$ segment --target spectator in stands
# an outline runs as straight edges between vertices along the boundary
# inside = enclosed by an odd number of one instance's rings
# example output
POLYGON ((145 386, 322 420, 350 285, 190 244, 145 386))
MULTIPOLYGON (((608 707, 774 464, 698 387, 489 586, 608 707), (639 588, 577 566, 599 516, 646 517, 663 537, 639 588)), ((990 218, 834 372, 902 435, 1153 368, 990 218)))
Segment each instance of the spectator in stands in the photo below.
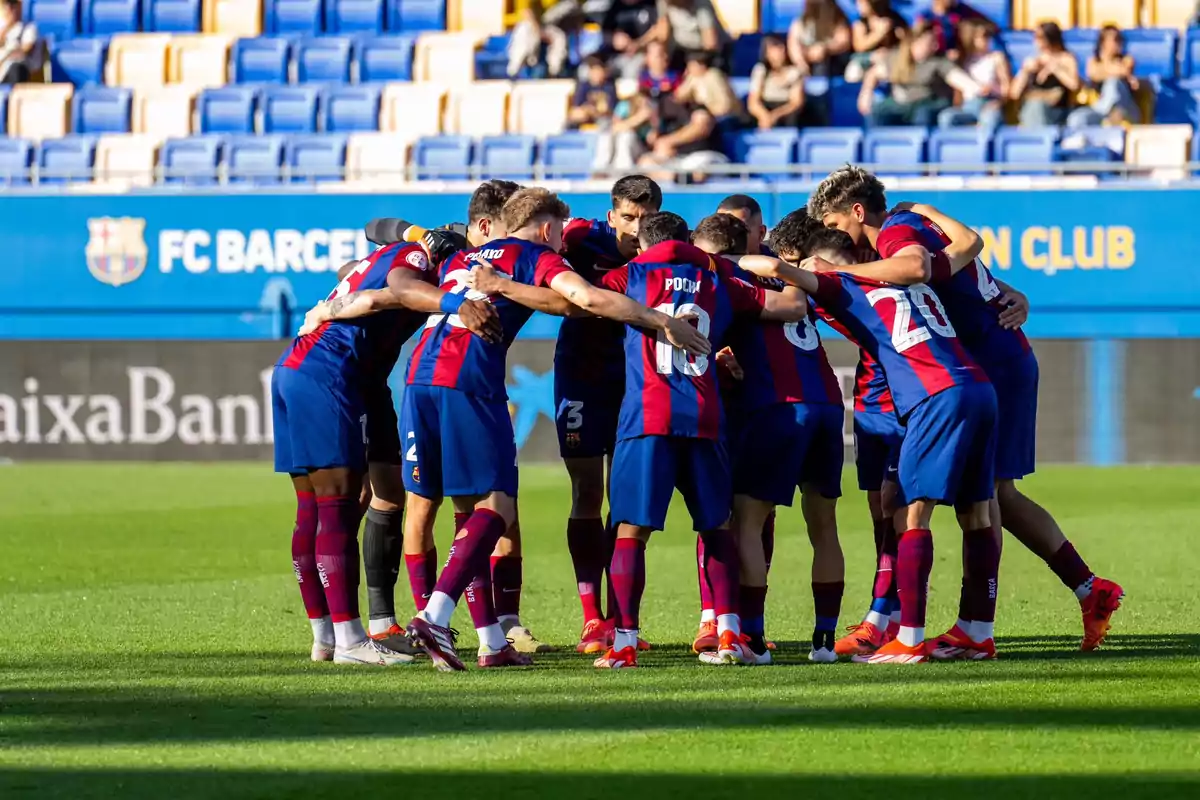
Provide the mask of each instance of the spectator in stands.
POLYGON ((611 123, 617 106, 615 86, 602 59, 594 54, 585 58, 584 65, 587 74, 578 83, 568 118, 571 127, 577 129, 607 129, 611 123))
POLYGON ((834 0, 806 0, 803 11, 790 25, 787 36, 788 54, 793 63, 807 68, 809 74, 825 77, 839 77, 845 72, 852 46, 851 26, 845 14, 834 0))
POLYGON ((1021 102, 1020 124, 1027 127, 1040 127, 1063 124, 1081 84, 1076 58, 1065 47, 1061 28, 1055 22, 1044 22, 1039 25, 1034 34, 1037 53, 1026 60, 1011 86, 1011 98, 1021 102))
POLYGON ((715 54, 708 52, 692 52, 688 57, 684 80, 671 98, 662 100, 656 122, 646 140, 652 151, 639 158, 639 165, 657 180, 671 180, 681 173, 696 182, 703 181, 705 167, 729 161, 722 151, 722 131, 735 126, 741 122, 742 110, 726 75, 714 66, 715 54))
POLYGON ((658 0, 658 23, 656 34, 659 40, 665 42, 673 52, 707 52, 716 55, 714 66, 725 67, 731 40, 716 12, 711 0, 658 0))
POLYGON ((512 30, 508 47, 509 58, 507 72, 509 78, 543 79, 562 75, 568 56, 567 37, 561 28, 542 23, 543 8, 541 0, 529 0, 520 13, 520 18, 512 30))
POLYGON ((845 77, 852 82, 860 81, 870 66, 879 63, 883 54, 897 47, 907 26, 905 20, 891 7, 890 0, 856 0, 860 18, 852 25, 852 45, 854 54, 847 69, 845 77))
POLYGON ((1134 96, 1141 84, 1134 75, 1134 59, 1125 52, 1125 44, 1122 32, 1114 26, 1108 25, 1101 30, 1094 54, 1088 61, 1086 71, 1088 80, 1099 93, 1098 98, 1088 106, 1077 108, 1068 115, 1067 126, 1074 128, 1085 127, 1102 123, 1119 124, 1126 121, 1135 123, 1140 121, 1140 111, 1134 96))
POLYGON ((804 86, 804 68, 790 63, 785 41, 777 35, 769 34, 762 39, 759 63, 754 66, 750 78, 750 90, 747 105, 750 113, 756 121, 759 129, 766 130, 778 127, 799 127, 805 101, 804 86))
POLYGON ((649 149, 647 140, 663 115, 663 105, 671 101, 676 90, 682 82, 682 76, 671 69, 669 53, 665 44, 652 40, 645 49, 645 68, 638 78, 638 93, 629 102, 618 102, 610 135, 600 135, 593 169, 599 174, 632 172, 639 157, 649 149))
POLYGON ((22 12, 20 0, 0 0, 0 84, 11 84, 27 82, 42 68, 44 47, 39 38, 36 23, 22 21, 22 12))
POLYGON ((613 0, 604 16, 601 26, 605 44, 599 54, 608 61, 615 73, 627 78, 637 78, 645 59, 644 52, 647 46, 657 35, 657 0, 613 0))
POLYGON ((938 126, 944 129, 966 125, 976 125, 990 131, 999 126, 1003 120, 1003 102, 1009 95, 1011 76, 1009 65, 1004 53, 993 47, 995 28, 991 22, 981 19, 969 19, 962 22, 959 27, 960 67, 978 84, 979 92, 963 91, 961 104, 943 111, 938 115, 938 126))
POLYGON ((932 0, 929 9, 921 14, 919 18, 927 20, 933 24, 938 43, 938 53, 958 62, 960 55, 958 47, 962 40, 960 26, 966 21, 986 21, 985 15, 968 5, 957 0, 932 0))
POLYGON ((978 94, 981 90, 970 76, 946 57, 936 54, 937 46, 936 32, 927 20, 917 23, 900 46, 890 52, 867 72, 860 91, 859 110, 872 126, 911 125, 928 127, 934 124, 940 113, 952 105, 955 90, 968 94, 978 94), (874 95, 876 88, 885 82, 891 86, 889 95, 876 101, 874 95))

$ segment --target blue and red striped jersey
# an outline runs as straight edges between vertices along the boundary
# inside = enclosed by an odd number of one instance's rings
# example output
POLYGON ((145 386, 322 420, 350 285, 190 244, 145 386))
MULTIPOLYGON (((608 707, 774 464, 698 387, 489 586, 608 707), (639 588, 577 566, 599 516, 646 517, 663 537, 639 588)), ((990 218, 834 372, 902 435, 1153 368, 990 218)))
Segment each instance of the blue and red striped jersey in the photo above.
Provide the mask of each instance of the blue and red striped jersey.
POLYGON ((856 367, 855 381, 853 394, 855 411, 873 413, 894 413, 895 405, 883 371, 879 364, 871 354, 859 344, 852 334, 839 322, 814 302, 814 309, 818 316, 837 332, 859 347, 859 361, 856 367))
MULTIPOLYGON (((620 412, 617 435, 619 440, 651 435, 720 439, 724 425, 715 360, 712 356, 692 356, 670 345, 664 336, 628 326, 624 340, 626 372, 625 394, 620 412)), ((600 284, 669 315, 694 314, 699 330, 711 341, 714 351, 722 347, 731 323, 740 315, 760 316, 765 302, 765 290, 721 272, 716 260, 697 248, 683 242, 665 242, 648 249, 620 269, 609 272, 600 284)))
MULTIPOLYGON (((621 323, 603 319, 582 317, 564 319, 561 324, 555 354, 555 370, 570 379, 592 382, 596 380, 619 379, 624 368, 624 354, 622 343, 625 331, 621 323)), ((564 227, 562 253, 575 271, 594 284, 598 284, 606 273, 624 265, 627 260, 619 251, 617 231, 604 220, 571 219, 564 227)))
POLYGON ((902 287, 837 272, 816 273, 818 289, 813 298, 844 327, 849 336, 882 367, 898 414, 903 419, 922 401, 952 386, 987 381, 986 375, 962 346, 936 293, 924 284, 902 287))
POLYGON ((949 259, 943 252, 950 239, 937 225, 927 218, 907 210, 890 215, 883 224, 876 242, 880 257, 885 258, 910 245, 924 246, 932 255, 933 277, 929 284, 938 294, 963 345, 985 369, 1023 357, 1032 350, 1022 330, 1009 330, 1000 326, 998 319, 1003 308, 999 303, 1001 292, 989 271, 978 259, 951 277, 949 259))
MULTIPOLYGON (((386 381, 404 344, 426 322, 427 314, 404 309, 395 309, 359 319, 326 322, 310 334, 295 338, 277 362, 277 366, 313 371, 321 371, 336 377, 386 381)), ((331 300, 356 291, 386 289, 388 276, 395 269, 410 269, 432 284, 434 273, 423 247, 416 243, 395 243, 380 248, 363 260, 337 286, 326 299, 331 300)))
POLYGON ((505 399, 506 356, 509 347, 534 311, 501 296, 489 297, 468 288, 465 280, 478 259, 485 259, 499 272, 512 279, 531 286, 547 286, 557 274, 572 271, 563 258, 546 246, 513 237, 493 241, 478 248, 459 252, 445 262, 441 268, 440 285, 445 292, 466 295, 467 299, 487 300, 496 306, 503 329, 503 338, 499 342, 489 343, 471 333, 463 324, 458 315, 431 314, 410 360, 407 378, 408 385, 428 385, 452 388, 486 399, 505 399))

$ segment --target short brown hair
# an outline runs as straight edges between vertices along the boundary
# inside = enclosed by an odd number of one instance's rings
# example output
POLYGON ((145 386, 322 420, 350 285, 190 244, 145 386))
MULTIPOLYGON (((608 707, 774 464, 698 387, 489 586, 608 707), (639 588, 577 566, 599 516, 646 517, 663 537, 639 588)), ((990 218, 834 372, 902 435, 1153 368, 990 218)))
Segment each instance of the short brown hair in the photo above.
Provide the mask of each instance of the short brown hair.
POLYGON ((875 175, 860 167, 848 165, 831 173, 822 181, 810 197, 808 203, 808 215, 819 222, 828 214, 848 211, 854 204, 860 204, 869 212, 876 213, 886 211, 887 207, 885 189, 882 183, 875 175))
POLYGON ((544 188, 533 187, 521 189, 513 194, 504 205, 501 215, 505 228, 511 233, 522 229, 536 220, 543 218, 566 220, 570 215, 570 208, 554 193, 544 188))
POLYGON ((804 246, 805 252, 811 256, 823 253, 835 256, 849 264, 855 263, 855 244, 849 235, 836 229, 828 228, 819 228, 812 233, 804 246))
POLYGON ((521 188, 517 183, 511 181, 495 179, 482 182, 474 191, 469 201, 468 210, 468 222, 473 223, 485 218, 492 219, 499 218, 503 208, 508 199, 521 188))
POLYGON ((692 233, 692 243, 703 240, 715 247, 718 255, 740 255, 746 253, 749 233, 747 226, 738 218, 726 213, 717 213, 702 219, 692 233))

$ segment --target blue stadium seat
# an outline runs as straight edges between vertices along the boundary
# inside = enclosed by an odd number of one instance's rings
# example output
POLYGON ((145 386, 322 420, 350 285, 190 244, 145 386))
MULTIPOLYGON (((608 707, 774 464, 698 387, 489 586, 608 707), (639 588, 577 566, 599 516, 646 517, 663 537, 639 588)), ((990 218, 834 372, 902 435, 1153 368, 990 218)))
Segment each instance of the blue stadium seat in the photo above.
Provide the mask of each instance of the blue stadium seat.
MULTIPOLYGON (((1026 129, 1005 126, 998 129, 993 139, 993 159, 995 163, 1030 165, 1053 162, 1056 158, 1057 146, 1059 138, 1059 129, 1055 127, 1039 129, 1026 129)), ((1012 170, 1011 174, 1049 174, 1048 170, 1032 170, 1012 170)))
POLYGON ((1033 37, 1033 31, 1029 30, 1013 30, 1000 33, 999 40, 1002 48, 1007 54, 1014 75, 1018 72, 1026 59, 1035 54, 1036 48, 1033 37))
POLYGON ((430 31, 442 31, 446 29, 446 15, 445 0, 388 0, 387 19, 388 30, 409 32, 430 31))
MULTIPOLYGON (((510 38, 508 34, 489 37, 475 53, 475 75, 477 80, 505 80, 509 77, 507 73, 508 59, 507 51, 510 38)), ((527 78, 535 76, 518 74, 517 78, 527 78)), ((528 69, 522 66, 522 70, 528 69)))
POLYGON ((350 62, 351 40, 338 37, 320 37, 300 41, 296 46, 297 77, 300 83, 350 83, 350 62))
POLYGON ((23 4, 23 18, 28 21, 35 21, 41 38, 61 40, 70 39, 78 35, 79 25, 79 10, 80 0, 26 0, 23 4))
POLYGON ((262 93, 263 133, 313 133, 317 131, 319 93, 317 87, 299 86, 277 87, 265 87, 262 93))
POLYGON ((0 185, 6 186, 13 185, 24 185, 30 182, 29 174, 34 162, 36 149, 32 142, 24 139, 0 137, 0 185))
POLYGON ((1200 78, 1183 78, 1177 81, 1151 78, 1150 82, 1155 94, 1153 123, 1158 124, 1189 124, 1196 125, 1200 118, 1197 112, 1197 101, 1200 97, 1200 78))
POLYGON ((83 134, 126 133, 131 131, 132 89, 122 87, 88 86, 75 91, 72 100, 71 123, 72 133, 83 134))
POLYGON ((288 34, 317 35, 323 31, 322 8, 322 0, 265 0, 263 14, 263 31, 268 34, 288 34))
MULTIPOLYGON (((0 87, 0 133, 7 132, 8 103, 11 86, 4 85, 0 87)), ((0 136, 0 141, 4 137, 0 136)))
MULTIPOLYGON (((1124 160, 1126 133, 1125 128, 1118 126, 1091 126, 1063 132, 1062 143, 1064 147, 1069 144, 1074 145, 1075 149, 1087 152, 1093 156, 1091 160, 1124 160)), ((1060 158, 1068 151, 1060 150, 1060 158)), ((1073 160, 1084 160, 1079 157, 1073 160)))
POLYGON ((746 33, 739 36, 733 43, 731 60, 730 73, 731 77, 748 77, 759 60, 763 33, 746 33))
POLYGON ((359 85, 359 86, 332 87, 326 92, 322 106, 322 130, 329 132, 375 131, 379 129, 379 118, 381 89, 376 86, 359 85))
POLYGON ((836 78, 829 81, 829 89, 827 95, 827 102, 829 109, 829 124, 838 127, 860 127, 864 124, 864 120, 858 108, 858 97, 860 92, 861 84, 848 82, 841 78, 836 78))
POLYGON ((290 44, 286 38, 259 37, 239 39, 232 46, 230 58, 230 78, 233 83, 251 83, 284 84, 289 83, 288 68, 290 53, 290 44))
MULTIPOLYGON (((1000 30, 1005 30, 1012 27, 1012 0, 972 0, 969 5, 995 23, 1000 30)), ((918 4, 919 11, 928 8, 930 4, 928 0, 924 0, 918 4)))
POLYGON ((863 142, 862 161, 875 165, 875 172, 883 174, 921 174, 921 170, 913 169, 924 163, 928 131, 923 127, 912 127, 899 126, 874 128, 866 132, 863 142))
POLYGON ((1200 136, 1193 136, 1190 147, 1190 153, 1189 157, 1191 162, 1200 162, 1200 136))
POLYGON ((385 17, 385 7, 384 0, 325 0, 325 29, 327 33, 334 34, 368 33, 376 34, 384 31, 385 17))
POLYGON ((465 180, 470 177, 469 166, 472 160, 473 142, 469 136, 435 136, 419 138, 414 147, 412 160, 419 179, 465 180))
POLYGON ((597 146, 595 134, 586 132, 568 132, 547 137, 541 151, 541 161, 544 166, 546 177, 553 179, 586 180, 590 176, 597 146))
POLYGON ((1163 28, 1142 28, 1125 31, 1126 50, 1135 60, 1134 74, 1139 77, 1159 76, 1173 78, 1176 74, 1176 56, 1179 39, 1178 30, 1163 28))
POLYGON ((322 135, 294 136, 289 138, 285 146, 285 163, 291 175, 291 181, 296 183, 311 182, 341 182, 346 161, 347 140, 345 136, 329 134, 322 135))
POLYGON ((148 32, 165 32, 178 33, 199 32, 201 28, 201 0, 142 0, 142 30, 148 32))
POLYGON ((1076 58, 1081 74, 1085 74, 1087 62, 1094 54, 1099 37, 1098 29, 1077 28, 1064 30, 1064 43, 1066 47, 1076 58))
POLYGON ((949 130, 934 130, 930 135, 927 146, 927 159, 929 163, 941 165, 951 165, 951 171, 960 174, 983 174, 980 169, 961 169, 953 167, 983 165, 990 161, 991 142, 987 133, 975 127, 963 127, 949 130))
POLYGON ((50 45, 51 73, 53 82, 71 83, 78 87, 86 85, 102 84, 104 80, 104 68, 107 47, 104 39, 77 38, 55 41, 50 45))
POLYGON ((54 184, 88 182, 92 180, 97 137, 85 135, 72 135, 57 139, 49 139, 42 142, 38 157, 40 182, 54 184))
POLYGON ((280 136, 239 136, 228 138, 225 148, 225 156, 230 183, 239 184, 267 185, 280 183, 280 170, 283 164, 284 154, 284 138, 280 136))
POLYGON ((804 0, 763 0, 760 4, 760 17, 763 32, 774 32, 781 33, 787 31, 791 23, 804 10, 804 0))
POLYGON ((196 108, 201 133, 253 134, 255 130, 254 122, 257 91, 249 87, 228 86, 203 90, 197 99, 196 108))
POLYGON ((475 151, 475 162, 481 169, 481 173, 484 178, 503 178, 511 180, 528 180, 533 178, 533 170, 536 142, 535 136, 527 135, 500 135, 483 137, 475 151))
POLYGON ((1187 29, 1185 41, 1183 45, 1182 62, 1182 77, 1186 78, 1200 76, 1200 28, 1193 27, 1187 29))
POLYGON ((820 167, 836 168, 847 163, 858 163, 861 159, 863 132, 856 128, 809 128, 800 132, 797 148, 798 163, 814 165, 820 167))
POLYGON ((201 185, 212 185, 218 183, 218 168, 221 161, 224 137, 217 135, 202 135, 191 137, 165 140, 160 152, 160 164, 163 170, 163 181, 168 184, 201 185))
MULTIPOLYGON (((758 166, 784 167, 795 163, 799 134, 795 129, 778 129, 766 131, 755 130, 735 132, 726 136, 726 148, 736 163, 758 166)), ((781 179, 787 177, 787 173, 783 171, 753 173, 757 177, 781 179)))
POLYGON ((411 36, 399 35, 361 38, 356 42, 355 57, 359 66, 359 81, 363 83, 381 81, 409 81, 412 76, 412 63, 415 38, 411 36))
POLYGON ((85 35, 109 35, 117 33, 138 32, 140 23, 139 16, 139 0, 83 0, 81 11, 81 20, 80 31, 85 35))

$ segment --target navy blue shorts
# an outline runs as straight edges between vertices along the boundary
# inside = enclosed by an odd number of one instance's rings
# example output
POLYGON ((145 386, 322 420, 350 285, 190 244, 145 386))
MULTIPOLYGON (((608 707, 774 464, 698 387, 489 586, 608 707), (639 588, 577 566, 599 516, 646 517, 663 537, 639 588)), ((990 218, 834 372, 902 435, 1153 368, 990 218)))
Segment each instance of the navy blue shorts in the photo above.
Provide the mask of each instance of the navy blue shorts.
POLYGON ((401 464, 403 460, 399 435, 399 425, 392 394, 388 384, 371 383, 366 385, 363 392, 367 416, 367 459, 369 463, 401 464))
POLYGON ((898 471, 901 505, 924 499, 954 506, 960 510, 994 497, 994 485, 997 407, 995 392, 990 383, 972 383, 948 388, 920 403, 908 416, 904 438, 899 451, 898 471))
POLYGON ((734 467, 734 493, 777 505, 792 506, 796 488, 805 484, 813 485, 822 496, 832 498, 840 497, 844 449, 843 438, 844 406, 830 404, 780 403, 754 411, 735 446, 734 467))
POLYGON ((620 409, 624 393, 624 375, 601 381, 582 381, 566 377, 556 368, 554 383, 555 420, 561 458, 585 458, 600 457, 613 453, 620 409))
POLYGON ((1039 367, 1035 356, 1031 353, 1024 358, 997 368, 988 369, 988 374, 996 393, 998 413, 995 476, 997 480, 1016 480, 1034 472, 1036 456, 1036 426, 1038 395, 1039 367))
POLYGON ((732 498, 729 462, 724 443, 707 439, 650 435, 618 441, 613 460, 610 491, 610 510, 613 523, 625 523, 663 531, 672 495, 677 488, 681 492, 692 518, 695 531, 715 530, 730 519, 732 498))
POLYGON ((485 400, 454 389, 421 385, 408 385, 404 393, 400 426, 404 434, 404 483, 407 491, 429 499, 484 496, 493 492, 502 492, 516 498, 518 486, 517 453, 514 432, 506 400, 485 400))
POLYGON ((321 469, 346 468, 361 472, 365 470, 366 458, 367 415, 359 388, 344 381, 323 381, 293 368, 276 366, 273 371, 271 384, 274 438, 275 472, 298 475, 321 469))
POLYGON ((856 466, 859 489, 865 491, 879 491, 885 479, 895 480, 896 461, 904 434, 904 427, 894 412, 869 412, 855 411, 853 415, 856 466))

